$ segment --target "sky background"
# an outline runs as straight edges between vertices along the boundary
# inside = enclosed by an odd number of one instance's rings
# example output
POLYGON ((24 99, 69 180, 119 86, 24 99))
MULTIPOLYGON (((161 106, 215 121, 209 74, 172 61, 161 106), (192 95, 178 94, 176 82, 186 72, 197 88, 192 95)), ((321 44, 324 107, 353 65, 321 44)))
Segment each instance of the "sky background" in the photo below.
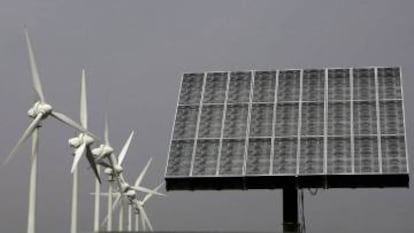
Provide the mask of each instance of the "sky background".
MULTIPOLYGON (((338 0, 292 1, 191 1, 86 0, 0 0, 0 160, 5 158, 30 122, 25 112, 31 107, 34 96, 23 31, 25 23, 29 29, 46 98, 56 109, 78 121, 81 68, 87 69, 87 75, 90 131, 103 136, 104 113, 108 112, 110 120, 110 138, 114 149, 119 150, 132 129, 136 134, 125 162, 125 177, 132 183, 150 157, 154 160, 143 185, 154 188, 163 178, 181 73, 198 71, 294 68, 307 68, 402 65, 404 79, 408 150, 413 152, 414 103, 412 99, 414 51, 414 1, 406 0, 342 1, 338 0)), ((282 221, 282 190, 256 190, 252 191, 222 191, 168 192, 168 198, 154 198, 147 204, 147 211, 156 230, 280 231, 282 221)), ((308 232, 365 233, 414 232, 414 189, 332 189, 319 191, 316 196, 305 193, 305 209, 308 232)), ((75 131, 51 118, 46 121, 41 129, 38 182, 37 232, 69 232, 70 220, 72 152, 66 140, 75 135, 75 131)), ((30 139, 9 166, 0 168, 0 231, 5 232, 26 232, 30 152, 30 139)), ((88 193, 94 190, 93 174, 87 168, 87 160, 80 160, 80 177, 79 231, 91 231, 93 218, 93 199, 88 193)), ((106 202, 103 198, 101 209, 105 212, 106 202)))

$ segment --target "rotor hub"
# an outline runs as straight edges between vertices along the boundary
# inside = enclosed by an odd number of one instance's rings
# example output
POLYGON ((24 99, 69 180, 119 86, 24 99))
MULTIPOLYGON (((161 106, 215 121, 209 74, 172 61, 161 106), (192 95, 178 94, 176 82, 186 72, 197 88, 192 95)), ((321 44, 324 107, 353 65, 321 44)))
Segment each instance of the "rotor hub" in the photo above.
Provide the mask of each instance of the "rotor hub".
POLYGON ((122 192, 126 192, 129 188, 129 185, 121 180, 120 184, 122 192))
POLYGON ((43 116, 43 118, 50 114, 51 113, 53 109, 52 106, 46 103, 42 103, 39 101, 38 100, 28 111, 28 115, 33 118, 35 118, 37 115, 42 114, 43 116))
POLYGON ((129 190, 124 194, 129 198, 132 199, 136 197, 136 191, 131 189, 129 190))
POLYGON ((83 142, 87 145, 93 144, 95 140, 90 136, 88 134, 82 133, 78 136, 81 136, 83 140, 83 142))
POLYGON ((114 168, 115 172, 118 174, 122 172, 123 172, 123 168, 120 166, 116 164, 115 163, 114 168))
POLYGON ((82 142, 82 141, 79 137, 76 137, 69 139, 68 142, 71 147, 75 148, 79 148, 81 146, 82 142))
POLYGON ((99 157, 102 153, 103 147, 102 143, 99 147, 92 149, 92 153, 95 157, 99 157))
POLYGON ((108 156, 112 154, 114 150, 111 146, 102 144, 97 148, 94 148, 92 151, 93 154, 98 157, 104 157, 108 156))
POLYGON ((112 175, 113 174, 113 170, 112 169, 107 167, 107 168, 104 169, 104 173, 108 175, 112 175))
POLYGON ((108 155, 112 154, 114 150, 111 146, 107 145, 104 145, 102 151, 102 152, 104 155, 108 155))

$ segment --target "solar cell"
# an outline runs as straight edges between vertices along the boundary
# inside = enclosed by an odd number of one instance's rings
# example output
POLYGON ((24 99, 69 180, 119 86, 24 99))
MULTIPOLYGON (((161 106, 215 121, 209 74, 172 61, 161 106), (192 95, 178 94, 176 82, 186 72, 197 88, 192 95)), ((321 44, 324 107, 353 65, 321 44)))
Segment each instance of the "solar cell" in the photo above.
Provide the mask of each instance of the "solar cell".
POLYGON ((401 71, 399 67, 365 67, 355 68, 299 69, 283 70, 222 72, 188 73, 183 75, 166 169, 167 189, 213 189, 280 188, 288 186, 307 187, 407 187, 409 174, 406 147, 404 112, 402 89, 401 71))

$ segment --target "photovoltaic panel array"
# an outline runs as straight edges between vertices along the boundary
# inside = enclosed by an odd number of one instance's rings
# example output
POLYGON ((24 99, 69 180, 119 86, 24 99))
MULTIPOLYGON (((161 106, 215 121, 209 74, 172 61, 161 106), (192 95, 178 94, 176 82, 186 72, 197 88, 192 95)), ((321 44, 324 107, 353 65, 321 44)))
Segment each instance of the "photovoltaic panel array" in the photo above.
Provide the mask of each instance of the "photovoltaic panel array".
POLYGON ((400 67, 367 67, 362 68, 293 69, 285 70, 190 73, 183 74, 166 170, 167 189, 172 190, 177 189, 232 189, 300 187, 408 187, 408 164, 406 148, 405 127, 401 72, 400 67))

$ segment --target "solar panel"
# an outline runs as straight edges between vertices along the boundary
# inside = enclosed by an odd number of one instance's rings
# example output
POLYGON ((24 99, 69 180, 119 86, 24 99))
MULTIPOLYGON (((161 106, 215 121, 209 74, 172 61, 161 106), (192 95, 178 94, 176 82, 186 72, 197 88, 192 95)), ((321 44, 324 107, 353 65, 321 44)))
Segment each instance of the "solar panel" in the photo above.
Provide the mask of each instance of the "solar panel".
POLYGON ((406 145, 404 111, 401 72, 400 67, 367 67, 361 68, 292 69, 286 70, 186 73, 182 77, 179 97, 165 175, 168 189, 232 189, 302 187, 408 187, 409 172, 406 145))

